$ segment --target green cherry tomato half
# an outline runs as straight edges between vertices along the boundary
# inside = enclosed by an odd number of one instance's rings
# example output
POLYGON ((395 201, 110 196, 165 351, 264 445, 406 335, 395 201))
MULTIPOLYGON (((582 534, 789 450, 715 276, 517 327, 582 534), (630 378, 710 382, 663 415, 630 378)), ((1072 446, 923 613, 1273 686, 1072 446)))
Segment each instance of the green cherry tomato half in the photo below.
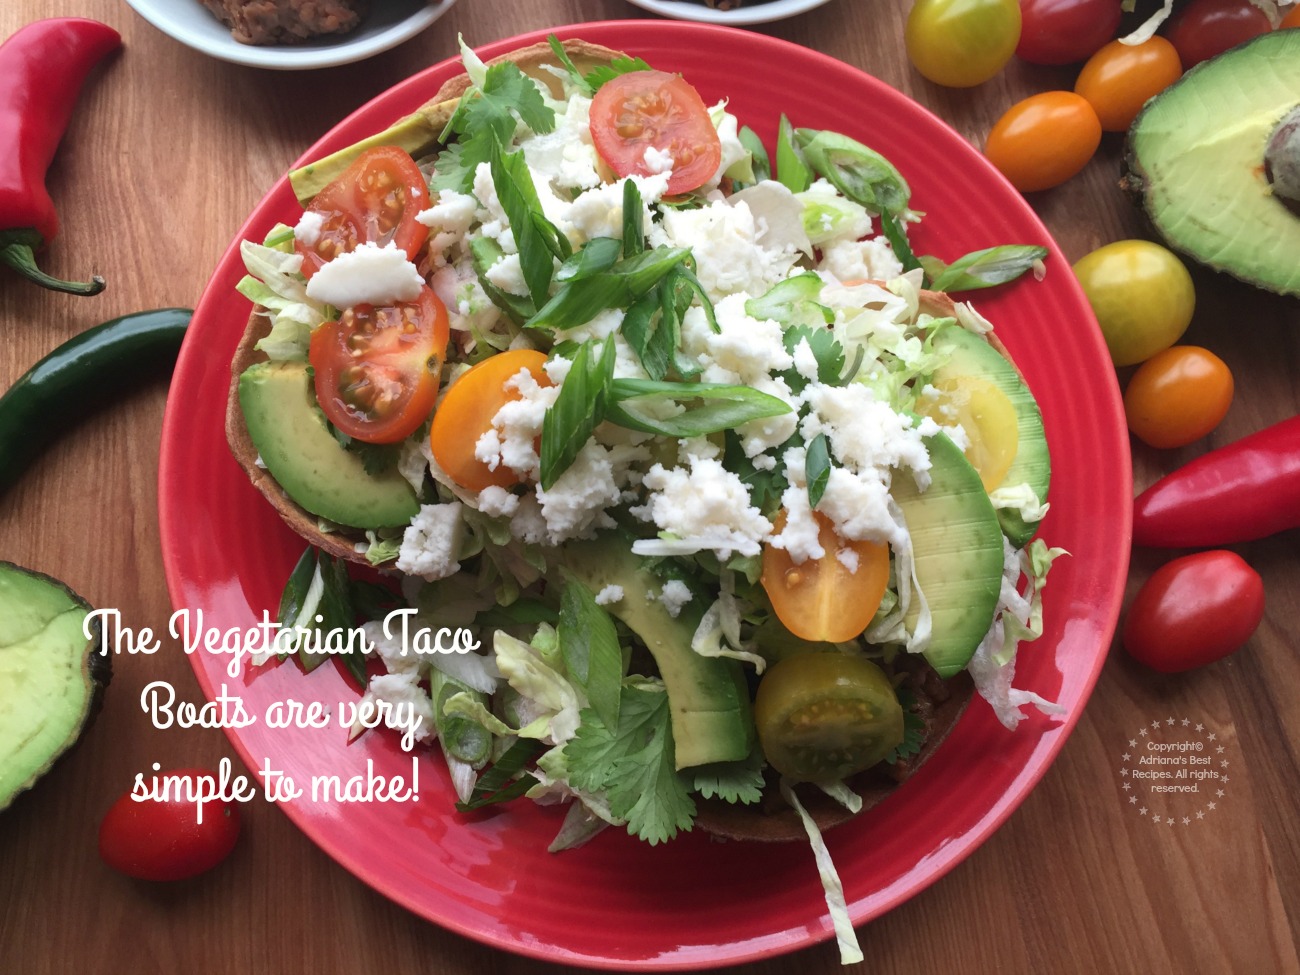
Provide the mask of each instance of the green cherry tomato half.
POLYGON ((1021 32, 1021 12, 1018 0, 916 0, 907 19, 904 39, 909 58, 920 73, 932 82, 949 87, 972 87, 991 79, 1004 67, 1015 51, 1021 32))
POLYGON ((1140 662, 1162 673, 1178 673, 1214 662, 1235 651, 1249 639, 1261 622, 1265 608, 1263 583, 1258 573, 1236 554, 1222 549, 1191 554, 1171 561, 1160 567, 1141 588, 1129 609, 1122 633, 1122 643, 1130 655, 1140 662))
POLYGON ((808 652, 785 658, 768 668, 759 685, 754 707, 758 736, 768 762, 781 774, 799 781, 836 781, 864 770, 883 760, 903 739, 903 711, 889 679, 877 665, 863 657, 837 652, 808 652))
POLYGON ((1189 326, 1195 307, 1195 293, 1191 277, 1181 260, 1166 248, 1146 240, 1122 240, 1101 247, 1077 261, 1073 269, 1092 307, 1115 366, 1127 366, 1142 362, 1177 342, 1189 326))
POLYGON ((1206 349, 1189 345, 1175 345, 1154 355, 1140 366, 1130 380, 1124 394, 1124 405, 1128 425, 1133 434, 1148 445, 1161 450, 1185 446, 1207 435, 1222 421, 1230 406, 1234 392, 1234 382, 1231 371, 1221 359, 1206 349))

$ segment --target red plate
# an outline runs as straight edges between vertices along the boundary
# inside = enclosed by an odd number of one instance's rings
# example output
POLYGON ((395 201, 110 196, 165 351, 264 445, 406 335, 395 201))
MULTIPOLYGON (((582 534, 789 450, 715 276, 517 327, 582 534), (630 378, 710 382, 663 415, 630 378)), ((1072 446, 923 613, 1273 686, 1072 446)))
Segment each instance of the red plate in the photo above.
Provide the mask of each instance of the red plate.
MULTIPOLYGON (((1023 199, 956 133, 904 96, 854 68, 785 41, 725 28, 641 21, 576 26, 555 31, 635 53, 659 68, 683 72, 709 103, 726 96, 734 113, 771 145, 781 111, 797 125, 837 130, 857 137, 886 154, 912 183, 914 207, 928 215, 912 236, 917 251, 948 259, 997 243, 1037 243, 1049 247, 1048 276, 975 296, 979 309, 995 323, 1042 405, 1053 462, 1052 509, 1042 533, 1072 554, 1056 563, 1045 601, 1045 636, 1020 652, 1018 683, 1068 707, 1064 721, 1032 713, 1015 733, 1004 731, 983 701, 976 701, 935 757, 887 802, 828 836, 856 924, 875 918, 944 875, 1003 823, 1044 773, 1077 720, 1098 674, 1117 620, 1130 542, 1131 481, 1128 448, 1113 368, 1068 263, 1023 199)), ((831 933, 810 849, 801 843, 754 851, 691 834, 655 849, 610 829, 583 848, 554 856, 545 851, 560 822, 555 811, 523 802, 487 815, 459 816, 439 755, 422 756, 418 804, 286 804, 285 811, 315 842, 364 882, 431 921, 492 945, 554 961, 624 969, 697 969, 777 954, 826 939, 831 933)), ((231 358, 250 308, 234 287, 242 273, 238 240, 260 240, 276 220, 293 224, 301 211, 282 179, 259 205, 220 263, 193 319, 174 378, 163 431, 160 483, 161 542, 174 607, 203 610, 207 628, 249 627, 278 606, 279 593, 303 545, 248 483, 226 449, 222 425, 231 358)), ((386 776, 410 771, 393 735, 368 734, 349 746, 338 727, 309 732, 269 729, 261 721, 230 736, 250 767, 269 763, 303 783, 316 773, 364 774, 368 759, 386 776)), ((198 680, 210 698, 226 684, 254 714, 283 698, 338 700, 354 694, 333 666, 305 676, 289 665, 230 680, 224 656, 193 655, 198 680)), ((460 67, 451 61, 429 69, 377 98, 338 125, 302 158, 316 158, 381 129, 425 100, 460 67)), ((540 32, 490 45, 477 53, 488 58, 544 38, 540 32)))

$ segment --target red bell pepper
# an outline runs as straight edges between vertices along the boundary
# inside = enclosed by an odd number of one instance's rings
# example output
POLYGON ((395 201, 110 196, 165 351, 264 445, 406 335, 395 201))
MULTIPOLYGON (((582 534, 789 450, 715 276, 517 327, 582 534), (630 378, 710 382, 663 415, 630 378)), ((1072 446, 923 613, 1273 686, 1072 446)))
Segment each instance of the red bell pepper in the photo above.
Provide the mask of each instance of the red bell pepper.
POLYGON ((1132 537, 1136 544, 1157 547, 1213 547, 1257 539, 1300 526, 1300 415, 1280 422, 1236 442, 1203 455, 1153 484, 1135 500, 1132 537))
POLYGON ((0 44, 0 143, 8 148, 0 159, 0 261, 44 287, 75 294, 90 295, 103 290, 104 281, 97 276, 87 283, 66 282, 45 274, 35 264, 34 252, 52 240, 59 227, 54 205, 44 185, 45 175, 64 132, 87 74, 103 57, 121 45, 119 32, 101 23, 83 18, 54 18, 29 23, 0 44))

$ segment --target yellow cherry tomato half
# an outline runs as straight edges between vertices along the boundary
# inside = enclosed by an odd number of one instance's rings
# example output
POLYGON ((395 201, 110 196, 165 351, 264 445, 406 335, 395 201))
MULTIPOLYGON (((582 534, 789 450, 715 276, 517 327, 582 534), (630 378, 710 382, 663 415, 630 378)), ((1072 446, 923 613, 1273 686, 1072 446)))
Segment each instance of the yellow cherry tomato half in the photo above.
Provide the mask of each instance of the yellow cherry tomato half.
MULTIPOLYGON (((858 637, 870 622, 881 602, 889 580, 889 549, 886 543, 845 540, 836 533, 830 521, 819 512, 812 512, 818 526, 818 540, 825 553, 821 558, 795 563, 787 551, 769 544, 763 551, 761 582, 781 623, 794 635, 811 642, 842 642, 858 637)), ((775 522, 776 533, 783 532, 787 517, 783 510, 775 522)))
POLYGON ((1185 446, 1207 435, 1222 421, 1230 406, 1234 391, 1234 380, 1228 366, 1216 355, 1200 346, 1174 346, 1156 354, 1142 364, 1131 378, 1124 394, 1124 407, 1129 428, 1135 436, 1152 447, 1166 449, 1185 446))
POLYGON ((492 427, 492 421, 498 410, 507 402, 522 398, 516 389, 506 389, 506 383, 525 369, 539 385, 552 385, 543 368, 547 358, 541 351, 518 349, 494 355, 472 367, 453 382, 435 411, 430 431, 430 446, 437 464, 459 485, 467 490, 480 491, 489 486, 508 487, 521 480, 513 469, 500 464, 494 469, 476 457, 475 450, 478 439, 492 427))
POLYGON ((1126 45, 1117 40, 1106 44, 1090 57, 1081 70, 1075 84, 1075 92, 1087 100, 1094 108, 1104 131, 1118 132, 1127 130, 1146 101, 1166 88, 1182 75, 1182 68, 1177 51, 1169 41, 1158 35, 1140 44, 1126 45))
POLYGON ((1146 240, 1122 240, 1101 247, 1075 262, 1073 269, 1093 310, 1115 366, 1125 366, 1140 363, 1177 342, 1190 324, 1195 306, 1195 293, 1191 276, 1179 258, 1166 248, 1146 240))
POLYGON ((1050 189, 1064 182, 1079 172, 1093 156, 1100 142, 1101 126, 1093 107, 1085 98, 1073 92, 1050 91, 1034 95, 1015 104, 996 122, 987 139, 984 155, 1019 191, 1028 192, 1050 189))
POLYGON ((991 79, 1007 64, 1019 42, 1021 29, 1021 12, 1018 0, 916 0, 906 22, 904 40, 909 58, 920 73, 930 81, 949 87, 972 87, 991 79))
POLYGON ((993 383, 976 376, 960 376, 935 381, 935 395, 920 397, 917 410, 944 425, 960 425, 971 441, 964 451, 966 458, 977 471, 986 490, 990 492, 1002 483, 1014 461, 1018 448, 1018 424, 1015 409, 1009 398, 993 383))

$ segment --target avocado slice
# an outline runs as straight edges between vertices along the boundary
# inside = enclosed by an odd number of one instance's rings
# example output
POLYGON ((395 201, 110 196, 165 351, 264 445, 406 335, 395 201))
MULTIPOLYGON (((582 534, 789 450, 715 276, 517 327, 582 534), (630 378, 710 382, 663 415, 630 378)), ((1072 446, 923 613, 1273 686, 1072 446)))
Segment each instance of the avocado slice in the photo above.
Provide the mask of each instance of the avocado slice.
MULTIPOLYGON (((1125 187, 1138 197, 1157 230, 1171 246, 1211 267, 1268 290, 1300 296, 1300 216, 1270 182, 1265 171, 1266 152, 1276 130, 1300 100, 1300 30, 1280 30, 1257 37, 1191 69, 1181 79, 1149 101, 1130 128, 1127 140, 1125 187)), ((1293 142, 1295 153, 1300 153, 1300 142, 1293 142)))
POLYGON ((293 501, 312 514, 345 526, 370 530, 407 526, 419 511, 419 501, 412 487, 395 469, 379 474, 368 474, 359 455, 346 450, 329 431, 325 417, 316 404, 311 379, 305 362, 262 362, 252 365, 239 376, 239 403, 251 439, 268 471, 293 501))
POLYGON ((642 567, 639 558, 631 552, 631 539, 618 533, 606 533, 594 539, 567 543, 562 560, 574 577, 595 593, 610 585, 621 586, 624 598, 605 607, 643 641, 657 663, 667 691, 675 749, 675 764, 678 769, 747 758, 753 745, 754 727, 750 698, 740 663, 732 659, 700 656, 691 649, 692 639, 706 608, 693 601, 685 606, 677 617, 672 617, 651 587, 658 579, 642 567))
MULTIPOLYGON (((994 489, 1028 484, 1041 502, 1046 502, 1050 483, 1050 459, 1041 412, 1033 396, 1012 363, 983 338, 964 328, 952 327, 944 330, 935 338, 934 348, 948 356, 947 363, 935 372, 933 380, 938 383, 966 376, 975 376, 993 384, 1006 396, 1016 413, 1017 443, 1015 456, 1004 478, 994 489)), ((1023 547, 1037 530, 1038 522, 1026 522, 1015 509, 996 509, 1004 533, 1015 547, 1023 547)))
MULTIPOLYGON (((902 510, 912 541, 916 581, 930 608, 932 633, 923 654, 940 677, 949 678, 963 670, 992 624, 1000 593, 1003 568, 1003 540, 997 514, 987 496, 978 473, 951 439, 941 433, 925 439, 931 460, 931 482, 924 492, 918 491, 910 475, 895 476, 892 494, 902 510)), ((904 623, 909 633, 915 632, 920 613, 918 601, 913 599, 904 623)))
POLYGON ((83 630, 92 607, 56 579, 6 562, 0 562, 0 810, 7 808, 18 794, 32 786, 80 737, 94 713, 101 691, 111 680, 111 658, 101 654, 102 633, 97 619, 93 622, 89 639, 83 630))

